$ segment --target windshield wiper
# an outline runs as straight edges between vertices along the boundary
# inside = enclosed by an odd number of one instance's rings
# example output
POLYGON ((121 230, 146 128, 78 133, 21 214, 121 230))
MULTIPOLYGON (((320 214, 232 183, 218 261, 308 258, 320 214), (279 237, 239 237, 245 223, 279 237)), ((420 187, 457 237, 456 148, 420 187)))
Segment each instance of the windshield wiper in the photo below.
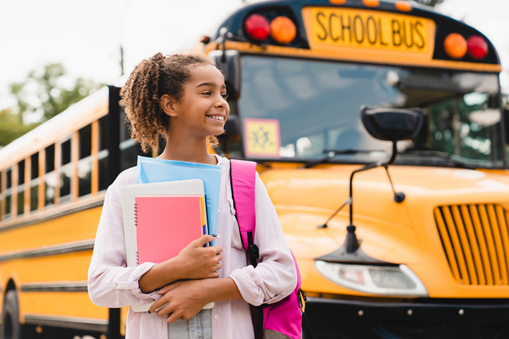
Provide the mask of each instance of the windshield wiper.
POLYGON ((322 152, 328 154, 322 158, 315 160, 307 161, 303 167, 304 168, 309 168, 319 164, 328 162, 333 159, 336 155, 345 154, 369 153, 374 152, 382 152, 386 153, 385 151, 377 150, 360 150, 349 149, 345 150, 325 150, 322 152))
POLYGON ((452 163, 456 166, 461 168, 470 169, 475 169, 475 166, 472 165, 462 161, 455 158, 450 154, 445 152, 434 150, 411 150, 404 153, 399 154, 402 155, 417 155, 426 156, 424 155, 435 156, 443 160, 447 160, 452 163))

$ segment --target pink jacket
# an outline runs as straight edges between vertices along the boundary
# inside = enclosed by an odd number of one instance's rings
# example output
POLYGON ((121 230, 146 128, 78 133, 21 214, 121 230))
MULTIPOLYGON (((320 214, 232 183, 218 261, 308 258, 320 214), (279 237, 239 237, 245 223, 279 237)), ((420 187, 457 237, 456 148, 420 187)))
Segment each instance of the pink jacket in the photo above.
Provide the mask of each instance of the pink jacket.
MULTIPOLYGON (((219 164, 222 168, 221 187, 217 231, 221 237, 215 242, 223 248, 223 264, 219 277, 231 277, 235 282, 244 300, 216 302, 212 312, 212 323, 213 339, 242 338, 249 339, 254 337, 249 307, 248 303, 256 306, 265 303, 274 303, 286 297, 295 289, 297 281, 294 263, 284 237, 277 214, 263 183, 257 174, 256 183, 256 223, 255 242, 259 247, 261 263, 255 268, 246 264, 246 253, 242 245, 231 196, 229 173, 230 162, 225 158, 218 157, 219 164)), ((93 303, 104 307, 115 308, 138 304, 146 304, 159 298, 156 293, 142 294, 137 280, 155 264, 145 263, 133 268, 126 267, 126 261, 120 190, 123 185, 135 184, 136 168, 130 168, 120 174, 107 191, 96 237, 94 252, 89 270, 88 291, 93 303)), ((130 312, 127 318, 127 328, 126 339, 142 338, 153 339, 168 339, 168 331, 166 319, 154 314, 130 312)))

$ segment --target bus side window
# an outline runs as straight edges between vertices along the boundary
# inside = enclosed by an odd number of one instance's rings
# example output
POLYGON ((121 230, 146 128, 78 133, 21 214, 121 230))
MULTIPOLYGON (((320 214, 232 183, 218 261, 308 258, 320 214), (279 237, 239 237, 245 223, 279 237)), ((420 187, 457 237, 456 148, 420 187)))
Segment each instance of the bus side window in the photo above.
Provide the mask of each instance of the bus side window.
POLYGON ((25 194, 25 160, 23 160, 18 163, 18 177, 17 198, 17 216, 22 216, 24 213, 24 208, 25 202, 24 198, 25 194))
POLYGON ((84 196, 90 194, 91 194, 91 187, 92 183, 91 181, 92 159, 91 155, 92 129, 92 125, 90 124, 79 130, 79 159, 77 165, 77 171, 79 184, 78 189, 78 197, 84 196))
POLYGON ((36 153, 31 156, 30 183, 29 182, 30 190, 30 211, 36 211, 38 208, 39 186, 39 153, 36 153))
POLYGON ((99 141, 97 159, 98 157, 98 178, 99 184, 98 190, 102 191, 107 189, 107 176, 106 171, 107 173, 108 158, 109 152, 107 148, 107 116, 103 116, 105 117, 100 118, 98 122, 99 126, 99 141))
POLYGON ((55 169, 55 145, 51 145, 45 148, 45 159, 46 157, 45 166, 44 184, 45 192, 45 201, 44 206, 50 206, 54 204, 57 183, 57 179, 55 169))
POLYGON ((4 219, 10 219, 12 214, 12 168, 10 168, 6 171, 5 178, 5 191, 3 192, 4 196, 4 205, 5 210, 4 219))
POLYGON ((59 202, 60 204, 72 201, 71 200, 71 180, 73 173, 73 164, 71 161, 71 139, 61 142, 61 155, 60 162, 61 166, 60 171, 60 195, 59 202))

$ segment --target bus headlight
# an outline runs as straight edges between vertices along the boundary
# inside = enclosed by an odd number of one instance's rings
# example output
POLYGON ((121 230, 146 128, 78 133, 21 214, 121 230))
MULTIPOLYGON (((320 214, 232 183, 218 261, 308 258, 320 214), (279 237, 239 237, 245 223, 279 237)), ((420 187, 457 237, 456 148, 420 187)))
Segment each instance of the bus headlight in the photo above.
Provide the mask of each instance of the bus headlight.
POLYGON ((332 282, 346 288, 362 292, 387 296, 426 297, 428 296, 427 290, 419 279, 406 265, 391 266, 358 265, 348 264, 332 263, 316 260, 315 266, 319 273, 332 282))

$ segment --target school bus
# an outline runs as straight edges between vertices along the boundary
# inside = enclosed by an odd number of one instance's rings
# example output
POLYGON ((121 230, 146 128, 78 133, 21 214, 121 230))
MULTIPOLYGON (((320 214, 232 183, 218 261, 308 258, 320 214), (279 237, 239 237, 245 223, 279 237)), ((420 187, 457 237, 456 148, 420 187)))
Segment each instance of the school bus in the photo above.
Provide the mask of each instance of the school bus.
MULTIPOLYGON (((509 227, 508 112, 503 110, 499 83, 500 63, 493 44, 474 28, 413 3, 370 0, 296 0, 262 2, 244 7, 229 16, 210 37, 204 37, 200 48, 221 66, 230 95, 231 114, 215 151, 231 158, 254 160, 277 211, 288 243, 297 258, 307 299, 303 320, 304 338, 507 338, 509 305, 509 227), (422 126, 411 140, 382 141, 372 136, 360 114, 368 109, 395 113, 399 110, 422 112, 422 126)), ((87 272, 106 188, 122 170, 136 165, 136 155, 156 156, 144 153, 128 134, 118 86, 104 88, 0 150, 0 280, 3 337, 18 338, 44 335, 56 329, 111 338, 124 336, 127 309, 105 309, 91 304, 86 291, 87 272)))

